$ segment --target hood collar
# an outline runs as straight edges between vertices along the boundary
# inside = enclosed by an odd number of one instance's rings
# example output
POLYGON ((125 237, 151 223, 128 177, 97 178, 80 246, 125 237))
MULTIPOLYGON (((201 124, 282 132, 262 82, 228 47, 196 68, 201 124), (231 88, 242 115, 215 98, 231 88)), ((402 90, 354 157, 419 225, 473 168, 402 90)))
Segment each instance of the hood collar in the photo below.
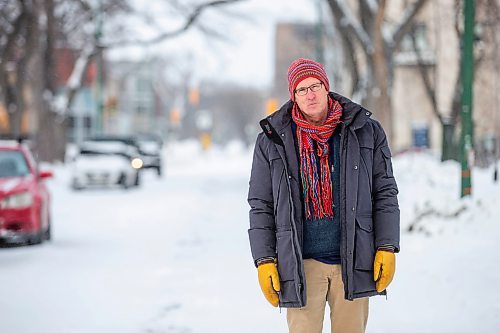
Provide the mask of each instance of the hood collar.
MULTIPOLYGON (((371 115, 372 113, 356 103, 341 95, 330 91, 329 96, 340 103, 343 109, 342 120, 347 128, 350 126, 355 130, 363 126, 371 115)), ((283 129, 290 125, 292 120, 291 115, 291 111, 293 103, 290 99, 279 110, 267 117, 268 120, 278 133, 282 133, 283 129)))

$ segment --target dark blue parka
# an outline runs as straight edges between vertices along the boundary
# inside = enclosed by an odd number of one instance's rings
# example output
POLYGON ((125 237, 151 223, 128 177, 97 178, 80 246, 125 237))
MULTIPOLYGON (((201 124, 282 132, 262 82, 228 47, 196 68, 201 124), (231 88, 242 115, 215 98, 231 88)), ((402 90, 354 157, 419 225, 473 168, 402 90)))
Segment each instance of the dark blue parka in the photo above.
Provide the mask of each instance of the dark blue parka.
MULTIPOLYGON (((378 294, 373 279, 373 264, 376 248, 382 245, 392 245, 399 252, 400 216, 397 198, 398 190, 392 171, 391 156, 385 134, 379 122, 370 118, 371 113, 359 105, 336 93, 330 93, 331 97, 339 102, 343 108, 340 151, 341 171, 341 203, 341 265, 346 299, 350 300, 378 294)), ((250 206, 250 224, 249 235, 252 254, 254 260, 264 257, 277 257, 281 286, 280 307, 302 307, 306 305, 306 285, 302 255, 302 247, 304 212, 298 156, 295 146, 291 123, 291 114, 292 102, 290 101, 260 123, 264 130, 257 138, 253 160, 248 198, 250 206)))

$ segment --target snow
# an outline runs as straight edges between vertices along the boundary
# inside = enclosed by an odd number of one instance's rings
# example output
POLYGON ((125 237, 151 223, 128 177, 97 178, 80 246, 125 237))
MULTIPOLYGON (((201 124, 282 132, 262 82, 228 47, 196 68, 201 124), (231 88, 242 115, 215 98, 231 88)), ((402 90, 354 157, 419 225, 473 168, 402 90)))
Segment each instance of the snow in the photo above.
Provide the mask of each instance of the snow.
MULTIPOLYGON (((104 189, 73 192, 70 188, 70 166, 52 165, 56 177, 48 181, 52 194, 53 241, 39 246, 0 248, 0 315, 2 330, 9 333, 158 332, 228 333, 239 332, 286 332, 286 310, 276 309, 267 304, 260 291, 248 244, 248 206, 246 202, 252 150, 237 143, 203 152, 195 142, 168 144, 165 151, 167 173, 159 179, 153 172, 148 172, 140 189, 104 189)), ((428 153, 410 153, 394 157, 394 171, 398 181, 402 221, 401 253, 397 254, 397 271, 387 297, 372 297, 367 332, 497 332, 500 328, 500 252, 497 245, 500 232, 500 184, 492 182, 492 170, 473 169, 473 197, 465 200, 459 199, 459 165, 453 162, 439 163, 436 157, 428 153), (412 233, 406 231, 418 215, 426 212, 426 217, 417 222, 412 233)), ((324 332, 330 331, 326 320, 324 332)))

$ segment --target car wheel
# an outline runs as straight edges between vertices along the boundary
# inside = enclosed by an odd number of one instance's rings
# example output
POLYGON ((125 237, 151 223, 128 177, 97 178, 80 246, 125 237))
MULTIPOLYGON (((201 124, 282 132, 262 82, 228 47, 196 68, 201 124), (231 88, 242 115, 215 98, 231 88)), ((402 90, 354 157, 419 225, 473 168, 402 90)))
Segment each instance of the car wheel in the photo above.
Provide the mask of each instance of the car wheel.
POLYGON ((134 186, 139 186, 140 184, 140 177, 139 172, 137 172, 135 177, 134 186))
POLYGON ((48 222, 48 226, 45 232, 44 231, 44 235, 43 239, 49 241, 51 240, 51 220, 49 216, 48 222))
POLYGON ((78 191, 83 189, 83 186, 79 185, 77 181, 76 180, 75 178, 72 182, 71 187, 73 190, 78 191))
POLYGON ((43 239, 43 233, 44 232, 40 231, 37 233, 28 240, 28 245, 34 245, 42 243, 43 239))
POLYGON ((156 169, 158 177, 159 176, 163 175, 162 174, 162 168, 161 167, 157 167, 156 169))
POLYGON ((121 173, 120 178, 118 183, 124 188, 122 189, 128 189, 129 187, 128 180, 127 182, 127 177, 125 173, 121 173))

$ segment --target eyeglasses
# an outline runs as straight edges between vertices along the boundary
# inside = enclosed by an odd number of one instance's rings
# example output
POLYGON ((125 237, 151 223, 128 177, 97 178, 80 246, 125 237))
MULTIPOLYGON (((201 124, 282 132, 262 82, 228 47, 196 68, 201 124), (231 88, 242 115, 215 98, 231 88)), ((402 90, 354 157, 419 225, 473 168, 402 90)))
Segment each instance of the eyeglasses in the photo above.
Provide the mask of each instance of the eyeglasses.
POLYGON ((307 94, 309 88, 312 92, 316 92, 320 90, 323 84, 324 83, 320 82, 307 87, 303 87, 295 90, 295 94, 298 96, 303 96, 307 94))

